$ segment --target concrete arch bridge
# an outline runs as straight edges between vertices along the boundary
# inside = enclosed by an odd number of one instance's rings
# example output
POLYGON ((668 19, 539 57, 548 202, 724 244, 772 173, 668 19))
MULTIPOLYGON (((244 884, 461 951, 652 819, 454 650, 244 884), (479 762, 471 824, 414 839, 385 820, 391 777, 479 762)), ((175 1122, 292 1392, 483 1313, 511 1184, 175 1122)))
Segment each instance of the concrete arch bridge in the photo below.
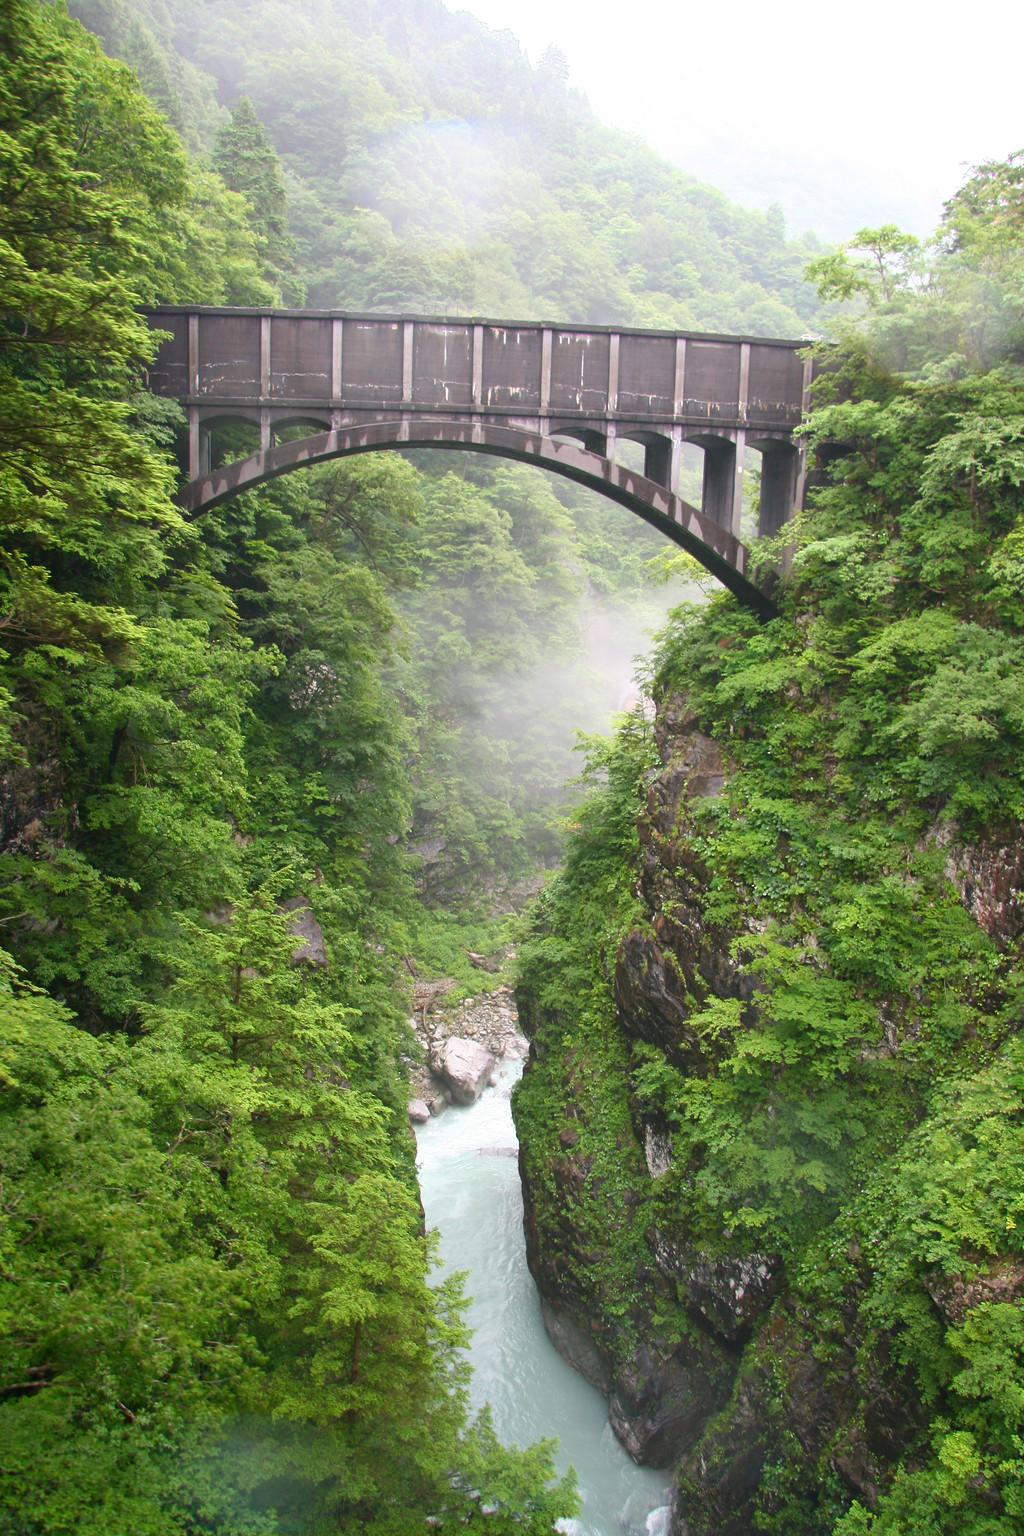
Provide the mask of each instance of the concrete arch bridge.
POLYGON ((740 540, 743 458, 747 446, 762 453, 759 534, 775 535, 802 502, 806 461, 799 433, 813 373, 802 342, 688 333, 458 319, 254 309, 162 306, 145 312, 151 328, 169 333, 149 371, 149 388, 186 408, 189 428, 188 478, 178 499, 193 514, 296 468, 348 454, 392 448, 459 448, 529 462, 583 484, 636 513, 692 554, 741 599, 766 617, 775 611, 769 584, 748 575, 749 553, 740 540), (259 450, 221 468, 211 464, 211 433, 227 422, 245 422, 259 430, 259 450), (685 443, 703 448, 703 489, 699 510, 677 494, 685 443), (616 447, 625 439, 643 444, 643 475, 616 462, 616 447))

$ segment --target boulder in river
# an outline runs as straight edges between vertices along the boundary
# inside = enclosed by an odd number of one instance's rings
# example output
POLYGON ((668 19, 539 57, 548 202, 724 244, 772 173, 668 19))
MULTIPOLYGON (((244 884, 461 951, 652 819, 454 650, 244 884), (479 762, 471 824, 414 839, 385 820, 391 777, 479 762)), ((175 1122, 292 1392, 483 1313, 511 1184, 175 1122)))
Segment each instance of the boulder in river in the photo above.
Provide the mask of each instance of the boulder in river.
POLYGON ((467 1105, 474 1103, 488 1082, 495 1065, 495 1057, 477 1042, 454 1036, 446 1040, 438 1053, 436 1071, 450 1087, 454 1099, 458 1104, 467 1105))
POLYGON ((413 1123, 420 1124, 427 1122, 431 1116, 431 1110, 427 1103, 420 1099, 415 1099, 409 1102, 408 1111, 409 1118, 413 1123))

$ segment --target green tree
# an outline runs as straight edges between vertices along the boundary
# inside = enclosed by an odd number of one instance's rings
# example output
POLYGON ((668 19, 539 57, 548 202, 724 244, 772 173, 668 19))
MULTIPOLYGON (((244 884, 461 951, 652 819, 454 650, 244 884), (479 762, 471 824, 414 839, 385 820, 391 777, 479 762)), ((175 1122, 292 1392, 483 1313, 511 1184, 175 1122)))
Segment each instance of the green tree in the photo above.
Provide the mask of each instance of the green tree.
POLYGON ((267 139, 263 127, 249 98, 243 95, 232 107, 229 121, 218 130, 213 159, 214 167, 227 187, 245 197, 250 224, 260 243, 262 260, 268 275, 280 290, 285 303, 301 304, 304 290, 294 271, 295 244, 288 230, 287 199, 278 158, 267 139))

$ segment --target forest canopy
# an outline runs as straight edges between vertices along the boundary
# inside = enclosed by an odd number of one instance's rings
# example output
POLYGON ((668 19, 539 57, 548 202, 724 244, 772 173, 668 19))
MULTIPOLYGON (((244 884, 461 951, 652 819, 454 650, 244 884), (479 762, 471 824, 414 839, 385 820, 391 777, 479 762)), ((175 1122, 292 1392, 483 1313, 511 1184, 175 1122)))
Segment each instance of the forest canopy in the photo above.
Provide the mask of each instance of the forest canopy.
POLYGON ((476 314, 798 336, 817 326, 820 302, 803 277, 804 263, 821 248, 811 234, 787 240, 782 211, 748 212, 670 165, 641 141, 602 125, 550 54, 532 69, 515 39, 435 0, 364 5, 355 0, 325 0, 303 7, 232 0, 72 0, 70 10, 138 71, 144 86, 193 150, 214 154, 221 173, 246 113, 255 113, 283 166, 297 283, 310 307, 476 314))

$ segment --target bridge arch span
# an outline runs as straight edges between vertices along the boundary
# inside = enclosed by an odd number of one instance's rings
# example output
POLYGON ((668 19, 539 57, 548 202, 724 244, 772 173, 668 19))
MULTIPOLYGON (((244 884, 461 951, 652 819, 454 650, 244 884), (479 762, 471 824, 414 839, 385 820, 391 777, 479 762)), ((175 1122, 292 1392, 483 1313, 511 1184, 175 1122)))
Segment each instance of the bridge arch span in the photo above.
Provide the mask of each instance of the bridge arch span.
POLYGON ((416 416, 336 428, 271 446, 192 480, 181 491, 179 501, 186 511, 197 515, 243 492, 303 467, 360 453, 413 448, 458 449, 515 460, 551 471, 586 487, 633 512, 692 555, 741 601, 766 619, 778 612, 767 582, 759 585, 748 572, 749 551, 731 532, 657 482, 614 463, 586 447, 521 428, 416 416))

